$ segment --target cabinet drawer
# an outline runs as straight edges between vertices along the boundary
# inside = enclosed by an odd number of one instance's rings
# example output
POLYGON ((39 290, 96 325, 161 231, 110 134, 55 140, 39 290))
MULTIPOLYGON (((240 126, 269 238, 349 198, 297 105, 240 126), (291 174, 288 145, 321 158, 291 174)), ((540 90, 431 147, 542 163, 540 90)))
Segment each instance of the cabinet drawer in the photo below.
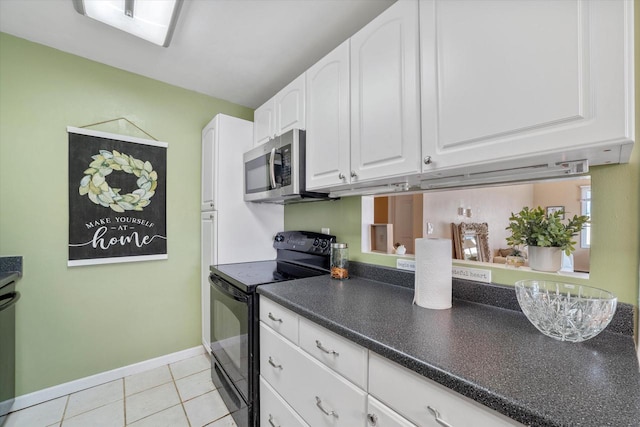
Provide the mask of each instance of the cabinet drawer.
POLYGON ((296 344, 298 343, 298 315, 274 302, 261 296, 260 299, 260 320, 277 332, 291 341, 296 344))
POLYGON ((368 397, 367 426, 374 427, 414 427, 416 426, 388 407, 381 402, 369 395, 368 397))
POLYGON ((261 358, 260 367, 262 376, 297 413, 310 425, 315 427, 342 426, 349 427, 365 425, 366 409, 366 393, 319 362, 261 323, 260 328, 260 338, 261 358))
POLYGON ((366 390, 367 385, 368 354, 366 349, 318 325, 302 317, 299 320, 299 343, 300 347, 317 359, 336 371, 353 382, 362 389, 366 390))
POLYGON ((260 381, 260 426, 298 427, 309 427, 302 419, 277 393, 261 376, 260 381))
POLYGON ((370 353, 369 360, 369 393, 374 396, 412 422, 420 426, 436 427, 440 425, 436 420, 434 415, 428 408, 438 411, 440 419, 456 427, 484 427, 519 426, 522 425, 453 391, 388 360, 374 353, 370 353))

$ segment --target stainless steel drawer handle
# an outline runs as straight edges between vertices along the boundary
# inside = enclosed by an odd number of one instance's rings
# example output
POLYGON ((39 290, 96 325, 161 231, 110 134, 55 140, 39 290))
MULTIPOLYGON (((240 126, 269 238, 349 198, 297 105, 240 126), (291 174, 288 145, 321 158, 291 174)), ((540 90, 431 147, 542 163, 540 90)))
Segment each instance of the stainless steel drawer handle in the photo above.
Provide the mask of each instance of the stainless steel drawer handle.
POLYGON ((282 323, 284 321, 280 318, 276 318, 270 311, 268 314, 268 318, 272 320, 273 321, 282 323))
POLYGON ((339 353, 335 351, 326 349, 319 340, 316 340, 316 346, 322 351, 327 354, 332 354, 336 356, 339 356, 339 353))
POLYGON ((270 355, 267 362, 273 367, 277 369, 283 369, 282 365, 276 364, 275 363, 271 357, 270 355))
POLYGON ((322 405, 322 400, 317 396, 315 396, 316 402, 317 407, 326 415, 335 417, 336 419, 339 418, 338 414, 334 411, 329 411, 325 409, 322 405))
POLYGON ((340 180, 344 180, 346 178, 344 174, 343 173, 339 173, 338 177, 340 180))
POLYGON ((430 406, 427 406, 427 408, 431 413, 434 417, 436 422, 444 427, 452 427, 451 425, 440 418, 440 412, 430 406))
POLYGON ((378 418, 376 414, 367 414, 367 419, 370 425, 371 424, 373 426, 377 426, 378 418))
POLYGON ((269 424, 273 427, 281 427, 278 425, 274 424, 273 419, 273 417, 270 413, 269 416, 268 420, 269 424))

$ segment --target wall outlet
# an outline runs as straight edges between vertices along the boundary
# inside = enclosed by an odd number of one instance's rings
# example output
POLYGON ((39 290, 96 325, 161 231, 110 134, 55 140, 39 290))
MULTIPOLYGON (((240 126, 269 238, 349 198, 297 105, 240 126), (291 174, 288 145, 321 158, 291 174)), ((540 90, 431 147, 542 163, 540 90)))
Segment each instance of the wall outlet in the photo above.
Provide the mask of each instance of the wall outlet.
POLYGON ((326 228, 324 227, 322 228, 321 229, 321 233, 329 235, 330 233, 330 228, 326 228))

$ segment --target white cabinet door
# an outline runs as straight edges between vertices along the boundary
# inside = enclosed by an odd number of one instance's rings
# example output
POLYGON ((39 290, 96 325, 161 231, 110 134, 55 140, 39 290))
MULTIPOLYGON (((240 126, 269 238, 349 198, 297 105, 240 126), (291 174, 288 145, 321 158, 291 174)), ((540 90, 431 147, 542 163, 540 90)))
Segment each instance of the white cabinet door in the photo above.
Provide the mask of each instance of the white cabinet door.
POLYGON ((202 331, 202 342, 206 349, 210 351, 210 290, 208 278, 210 265, 217 264, 216 232, 217 220, 217 212, 203 212, 201 215, 201 309, 202 331))
POLYGON ((305 122, 305 75, 302 74, 280 91, 268 101, 254 111, 254 145, 259 145, 275 137, 292 129, 306 129, 305 122))
POLYGON ((307 130, 306 139, 306 186, 308 190, 324 189, 350 182, 350 155, 349 52, 349 41, 346 41, 311 67, 306 73, 307 98, 306 117, 307 130))
POLYGON ((420 171, 420 124, 418 50, 418 0, 399 0, 351 38, 351 156, 352 182, 364 181, 384 177, 408 175, 420 171))
POLYGON ((420 426, 431 427, 437 427, 444 425, 439 420, 457 427, 492 427, 521 426, 521 424, 507 417, 453 391, 388 360, 377 354, 370 352, 369 359, 369 393, 412 422, 420 426))
POLYGON ((366 393, 310 356, 293 344, 260 322, 260 371, 262 376, 309 425, 316 427, 361 426, 365 425, 366 409, 366 393))
POLYGON ((254 145, 258 145, 266 142, 275 136, 276 130, 276 111, 275 98, 272 98, 254 111, 254 145))
POLYGON ((268 427, 270 426, 291 427, 308 427, 308 425, 264 379, 263 377, 260 377, 260 425, 268 427))
POLYGON ((299 328, 299 316, 295 313, 270 300, 263 296, 260 296, 259 301, 259 320, 270 327, 275 331, 295 344, 298 344, 299 328))
POLYGON ((207 211, 215 209, 216 197, 216 172, 215 168, 217 152, 216 151, 216 127, 214 118, 202 131, 201 188, 201 211, 207 211))
POLYGON ((275 97, 276 117, 276 134, 280 135, 292 129, 306 129, 305 124, 305 75, 303 74, 283 88, 275 97))
POLYGON ((415 427, 415 425, 404 418, 381 402, 369 395, 368 398, 367 425, 373 427, 415 427))
POLYGON ((425 0, 420 2, 420 36, 422 87, 422 120, 423 156, 431 156, 432 163, 423 165, 423 172, 429 172, 460 166, 475 166, 497 161, 514 160, 533 155, 556 153, 548 160, 567 160, 566 152, 581 149, 576 159, 592 158, 591 163, 621 160, 621 148, 604 152, 606 146, 632 142, 632 36, 632 2, 623 1, 543 0, 532 1, 474 0, 425 0))
POLYGON ((362 389, 367 389, 368 353, 367 349, 312 322, 303 317, 299 317, 299 346, 312 356, 354 383, 362 389))

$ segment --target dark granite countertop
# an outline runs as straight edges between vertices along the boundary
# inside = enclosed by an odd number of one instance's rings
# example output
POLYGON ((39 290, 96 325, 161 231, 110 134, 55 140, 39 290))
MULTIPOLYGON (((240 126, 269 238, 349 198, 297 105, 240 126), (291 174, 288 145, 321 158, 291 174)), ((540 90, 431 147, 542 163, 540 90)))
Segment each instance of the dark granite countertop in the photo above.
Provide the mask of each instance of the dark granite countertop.
POLYGON ((22 256, 4 256, 0 258, 0 288, 18 279, 22 274, 22 256))
POLYGON ((535 329, 521 312, 455 299, 450 310, 429 310, 412 304, 414 290, 361 278, 338 281, 323 276, 313 278, 263 285, 257 289, 260 294, 325 327, 428 378, 477 401, 524 424, 539 426, 638 426, 640 418, 640 374, 632 336, 606 331, 583 343, 560 342, 545 336, 535 329))

